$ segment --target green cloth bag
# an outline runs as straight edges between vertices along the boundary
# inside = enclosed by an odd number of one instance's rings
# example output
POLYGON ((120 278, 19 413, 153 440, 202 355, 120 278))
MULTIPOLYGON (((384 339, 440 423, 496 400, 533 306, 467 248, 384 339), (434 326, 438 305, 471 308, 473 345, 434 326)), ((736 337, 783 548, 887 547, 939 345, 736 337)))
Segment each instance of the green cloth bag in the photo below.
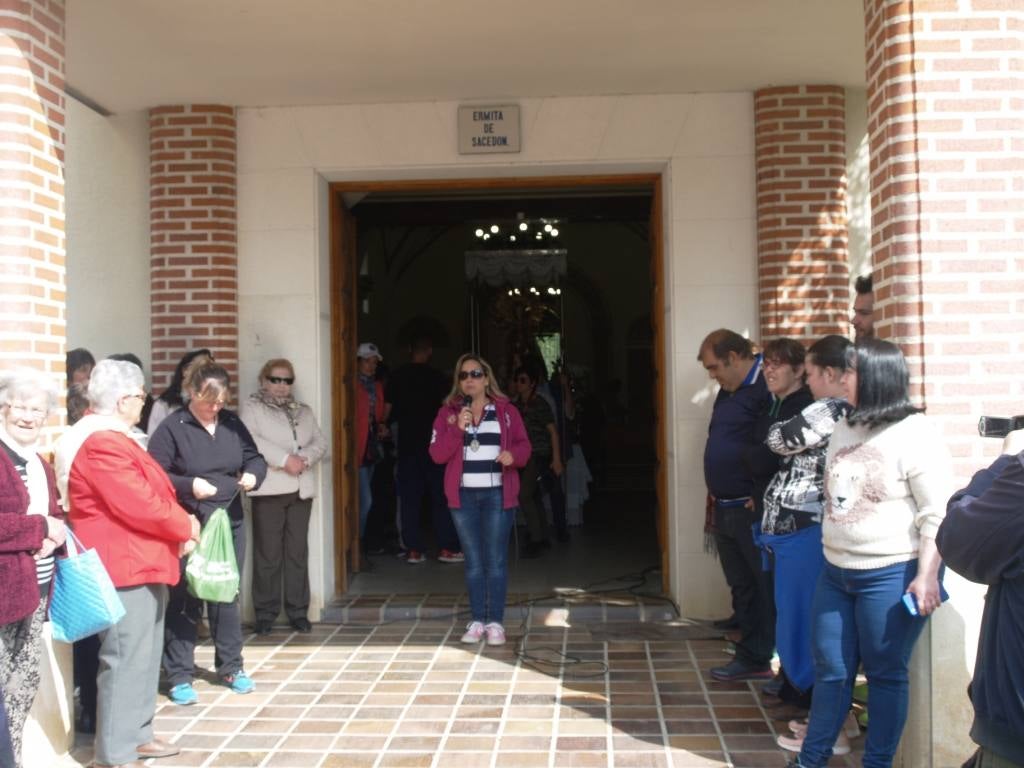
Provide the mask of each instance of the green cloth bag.
POLYGON ((209 517, 201 532, 198 546, 189 556, 186 568, 186 577, 190 593, 196 597, 209 602, 232 603, 239 591, 239 573, 234 551, 230 521, 224 508, 217 508, 209 517))

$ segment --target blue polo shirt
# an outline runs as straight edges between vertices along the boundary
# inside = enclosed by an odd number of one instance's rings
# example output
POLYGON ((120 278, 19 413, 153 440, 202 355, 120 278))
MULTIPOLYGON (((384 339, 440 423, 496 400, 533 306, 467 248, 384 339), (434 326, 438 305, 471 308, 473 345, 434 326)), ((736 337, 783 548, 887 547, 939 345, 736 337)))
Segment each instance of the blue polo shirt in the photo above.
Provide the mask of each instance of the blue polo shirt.
POLYGON ((762 355, 755 355, 753 366, 741 385, 735 392, 719 391, 713 408, 704 455, 704 471, 706 484, 710 493, 719 499, 738 499, 752 496, 753 482, 745 467, 743 459, 744 453, 755 441, 755 426, 761 412, 765 409, 770 398, 762 372, 762 355))

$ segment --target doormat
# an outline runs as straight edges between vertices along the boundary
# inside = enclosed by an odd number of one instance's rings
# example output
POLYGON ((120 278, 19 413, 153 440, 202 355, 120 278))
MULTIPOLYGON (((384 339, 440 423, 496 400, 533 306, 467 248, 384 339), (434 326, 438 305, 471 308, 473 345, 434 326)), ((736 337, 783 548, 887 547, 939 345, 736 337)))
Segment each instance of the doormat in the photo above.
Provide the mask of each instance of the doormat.
POLYGON ((722 632, 707 624, 684 620, 665 622, 617 622, 588 624, 584 625, 590 633, 593 640, 600 642, 663 640, 714 640, 723 638, 722 632))

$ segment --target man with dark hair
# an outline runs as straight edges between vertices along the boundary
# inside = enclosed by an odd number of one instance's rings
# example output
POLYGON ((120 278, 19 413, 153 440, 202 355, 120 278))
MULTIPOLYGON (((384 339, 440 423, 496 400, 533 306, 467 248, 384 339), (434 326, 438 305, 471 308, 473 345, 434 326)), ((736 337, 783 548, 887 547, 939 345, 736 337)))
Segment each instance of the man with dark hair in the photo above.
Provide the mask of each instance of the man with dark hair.
POLYGON ((774 648, 774 625, 767 577, 762 569, 760 552, 754 542, 752 527, 761 521, 751 502, 753 481, 744 465, 744 456, 754 442, 754 428, 760 413, 767 408, 770 397, 763 377, 761 355, 755 355, 750 341, 730 330, 720 329, 708 334, 699 347, 698 360, 721 388, 714 403, 704 455, 705 480, 713 505, 713 525, 715 542, 725 578, 732 592, 733 609, 741 632, 734 660, 725 666, 713 668, 710 672, 715 679, 725 681, 772 678, 770 663, 774 648))
POLYGON ((424 563, 426 543, 421 527, 421 509, 424 499, 429 502, 440 562, 463 563, 464 558, 443 491, 443 467, 433 462, 428 454, 433 420, 448 390, 449 382, 443 374, 430 365, 433 349, 431 339, 421 338, 412 342, 410 362, 394 371, 388 382, 385 392, 386 407, 391 421, 397 424, 397 474, 400 510, 400 533, 408 564, 424 563))
POLYGON ((853 306, 853 313, 850 320, 855 332, 855 341, 874 337, 873 318, 873 308, 874 300, 872 275, 868 274, 857 277, 854 284, 856 294, 853 306))

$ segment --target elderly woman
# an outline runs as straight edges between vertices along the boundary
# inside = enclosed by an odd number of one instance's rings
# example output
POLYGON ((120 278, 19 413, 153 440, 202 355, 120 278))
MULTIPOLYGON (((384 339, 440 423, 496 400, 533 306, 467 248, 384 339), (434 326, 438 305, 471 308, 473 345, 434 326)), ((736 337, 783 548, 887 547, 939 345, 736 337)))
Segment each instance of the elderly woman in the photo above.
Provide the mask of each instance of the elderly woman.
POLYGON ((293 628, 306 634, 312 630, 307 615, 310 597, 308 569, 308 531, 315 479, 312 469, 326 453, 327 444, 310 407, 295 400, 291 391, 296 377, 291 361, 273 358, 265 363, 259 374, 260 389, 244 404, 240 415, 269 465, 268 477, 259 489, 252 492, 253 572, 252 594, 256 617, 255 631, 261 635, 269 633, 281 609, 283 571, 283 595, 285 612, 293 628))
POLYGON ((0 682, 15 760, 20 761, 23 727, 40 682, 41 633, 54 566, 53 551, 64 543, 65 531, 56 498, 54 473, 36 452, 42 426, 57 400, 56 387, 50 378, 38 371, 22 370, 0 376, 0 545, 0 682))
POLYGON ((199 523, 177 504, 174 489, 164 471, 129 434, 139 419, 145 400, 142 369, 128 361, 103 360, 93 369, 88 388, 90 410, 57 444, 58 475, 67 478, 66 496, 70 520, 83 545, 96 550, 107 569, 126 611, 123 619, 100 635, 96 738, 95 745, 96 766, 142 765, 133 761, 178 754, 178 747, 153 738, 153 720, 159 675, 168 587, 179 582, 178 555, 193 548, 199 534, 199 523))
MULTIPOLYGON (((240 567, 244 559, 243 515, 240 492, 254 490, 262 483, 267 471, 267 465, 249 431, 235 413, 223 408, 229 397, 229 377, 227 371, 206 355, 194 359, 182 376, 188 405, 165 418, 150 439, 149 452, 169 475, 180 503, 204 524, 218 507, 226 508, 231 524, 236 560, 240 567)), ((183 580, 172 590, 167 611, 165 644, 163 664, 170 684, 170 700, 179 705, 195 704, 198 699, 192 685, 198 622, 202 612, 202 601, 190 595, 183 580)), ((242 654, 243 641, 238 595, 229 603, 208 602, 206 607, 215 648, 216 673, 223 684, 236 693, 245 694, 254 690, 254 683, 244 670, 242 654)))

